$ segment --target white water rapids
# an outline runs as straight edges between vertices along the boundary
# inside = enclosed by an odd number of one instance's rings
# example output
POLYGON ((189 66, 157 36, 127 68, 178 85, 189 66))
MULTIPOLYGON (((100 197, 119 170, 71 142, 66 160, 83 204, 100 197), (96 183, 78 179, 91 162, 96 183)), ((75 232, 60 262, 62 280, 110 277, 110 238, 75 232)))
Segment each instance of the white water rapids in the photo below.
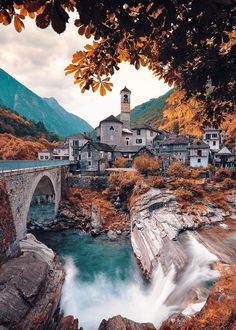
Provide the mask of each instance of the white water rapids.
MULTIPOLYGON (((103 274, 99 274, 92 283, 79 280, 77 276, 78 271, 73 262, 72 258, 67 258, 65 266, 66 272, 66 278, 62 294, 61 306, 65 315, 72 315, 79 318, 80 326, 84 327, 84 330, 96 330, 102 320, 119 314, 134 321, 141 322, 151 322, 157 327, 172 314, 180 311, 180 307, 186 297, 192 288, 204 282, 214 280, 218 277, 219 273, 209 267, 214 261, 218 260, 216 256, 212 254, 192 236, 189 235, 188 250, 189 248, 189 262, 184 272, 178 276, 178 282, 175 281, 176 273, 174 266, 171 267, 167 275, 164 275, 161 264, 156 270, 150 285, 144 285, 142 280, 139 274, 134 274, 133 278, 125 281, 118 281, 114 284, 103 274)), ((203 306, 203 302, 187 307, 186 313, 194 312, 203 306)))

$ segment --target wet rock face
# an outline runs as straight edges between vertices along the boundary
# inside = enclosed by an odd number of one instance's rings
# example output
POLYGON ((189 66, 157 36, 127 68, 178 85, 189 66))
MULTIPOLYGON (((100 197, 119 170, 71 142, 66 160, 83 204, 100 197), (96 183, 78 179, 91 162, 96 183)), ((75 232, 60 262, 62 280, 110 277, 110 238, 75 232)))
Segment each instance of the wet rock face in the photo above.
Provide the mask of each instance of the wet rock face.
POLYGON ((225 211, 210 204, 205 205, 204 214, 196 209, 194 214, 185 213, 179 210, 179 205, 174 195, 171 191, 164 189, 151 189, 145 194, 139 197, 131 209, 131 240, 134 252, 138 259, 145 274, 149 277, 158 263, 161 263, 164 271, 167 271, 173 262, 177 270, 182 270, 187 261, 186 250, 181 243, 179 239, 179 234, 186 230, 193 230, 205 225, 216 223, 224 220, 226 216, 225 211))
POLYGON ((119 315, 106 320, 103 320, 100 325, 98 329, 99 330, 156 330, 156 329, 153 324, 149 323, 138 323, 130 320, 126 318, 124 318, 119 315))
POLYGON ((186 318, 181 314, 174 318, 175 319, 165 321, 161 326, 160 330, 185 330, 189 329, 194 330, 222 330, 220 329, 235 330, 236 328, 236 266, 234 265, 229 267, 227 271, 223 275, 216 283, 213 288, 209 296, 205 305, 202 310, 191 317, 190 318, 186 318))
POLYGON ((4 264, 0 270, 0 325, 4 326, 10 329, 52 329, 56 327, 57 321, 54 317, 56 317, 56 312, 59 304, 62 286, 64 281, 64 273, 60 266, 54 260, 55 256, 53 252, 44 245, 36 240, 33 235, 28 235, 28 239, 23 242, 23 254, 17 258, 13 258, 4 264))

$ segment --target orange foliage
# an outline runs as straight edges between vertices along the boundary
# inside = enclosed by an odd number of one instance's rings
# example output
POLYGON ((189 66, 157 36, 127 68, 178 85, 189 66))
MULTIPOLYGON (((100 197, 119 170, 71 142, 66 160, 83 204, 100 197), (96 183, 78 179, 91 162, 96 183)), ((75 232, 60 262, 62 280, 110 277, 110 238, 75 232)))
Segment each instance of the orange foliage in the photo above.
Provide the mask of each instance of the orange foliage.
POLYGON ((28 141, 25 139, 18 138, 10 134, 4 133, 6 134, 0 134, 0 160, 32 160, 37 159, 37 152, 44 149, 52 148, 58 143, 52 143, 48 142, 45 138, 41 138, 37 141, 28 141))
POLYGON ((160 176, 148 176, 147 181, 147 183, 149 187, 158 188, 163 188, 165 185, 165 180, 160 176))
POLYGON ((184 164, 184 163, 178 160, 175 161, 174 160, 168 168, 167 173, 168 176, 187 178, 189 178, 191 175, 191 169, 184 164))
POLYGON ((111 167, 116 168, 126 168, 128 165, 128 159, 124 157, 121 157, 119 158, 113 162, 113 166, 111 167))
POLYGON ((122 194, 126 195, 126 196, 132 192, 136 184, 143 180, 136 172, 132 171, 128 172, 121 171, 114 173, 112 173, 109 177, 109 182, 111 189, 115 190, 118 194, 122 194))
POLYGON ((82 188, 70 188, 69 191, 70 211, 80 205, 79 215, 82 212, 91 215, 91 208, 95 207, 101 218, 103 219, 104 223, 103 225, 104 229, 109 229, 114 230, 125 229, 123 228, 129 229, 130 224, 127 215, 123 212, 117 210, 107 198, 106 194, 101 194, 100 192, 88 189, 82 188))
POLYGON ((145 154, 140 156, 139 156, 134 159, 134 166, 139 172, 139 173, 147 175, 148 174, 157 174, 159 173, 160 165, 161 165, 159 160, 152 158, 145 154))

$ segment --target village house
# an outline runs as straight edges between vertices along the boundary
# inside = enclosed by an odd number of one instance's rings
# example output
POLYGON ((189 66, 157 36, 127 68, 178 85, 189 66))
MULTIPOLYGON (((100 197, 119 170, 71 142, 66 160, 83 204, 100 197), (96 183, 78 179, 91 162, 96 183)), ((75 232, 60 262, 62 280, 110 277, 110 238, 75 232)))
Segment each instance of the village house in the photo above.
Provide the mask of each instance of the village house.
POLYGON ((231 169, 235 167, 235 157, 233 153, 225 146, 221 146, 223 147, 214 155, 214 163, 216 167, 221 168, 226 168, 231 169))
MULTIPOLYGON (((159 142, 159 153, 162 159, 162 155, 170 155, 169 160, 173 159, 178 160, 185 162, 187 162, 189 158, 189 152, 188 147, 190 143, 190 138, 187 136, 170 136, 164 140, 159 142)), ((166 156, 163 157, 167 158, 166 156)))
POLYGON ((143 124, 137 124, 136 126, 132 127, 133 139, 133 145, 145 146, 151 148, 152 150, 153 146, 153 141, 154 139, 157 135, 157 130, 153 127, 149 125, 143 124))
POLYGON ((79 134, 72 135, 67 137, 66 140, 68 144, 69 148, 69 160, 72 161, 76 161, 80 160, 80 151, 82 147, 83 146, 91 139, 89 136, 84 133, 85 134, 77 133, 79 134))
POLYGON ((44 161, 51 160, 52 158, 52 150, 40 150, 42 151, 38 151, 38 159, 42 161, 44 161))
POLYGON ((69 147, 68 143, 64 143, 59 145, 54 148, 53 147, 52 154, 52 159, 57 160, 69 160, 69 147))
POLYGON ((210 128, 206 128, 205 130, 204 128, 203 141, 208 144, 213 155, 216 151, 217 153, 220 149, 221 141, 221 133, 220 129, 210 128))
POLYGON ((209 159, 209 150, 210 148, 208 144, 200 140, 192 144, 188 147, 189 149, 190 155, 189 153, 190 161, 190 166, 193 167, 197 167, 206 168, 208 167, 209 159))
POLYGON ((89 141, 81 148, 80 153, 80 160, 79 165, 81 174, 88 174, 86 173, 95 174, 99 174, 104 173, 105 169, 111 166, 111 162, 113 159, 113 148, 107 144, 102 143, 98 142, 89 141))

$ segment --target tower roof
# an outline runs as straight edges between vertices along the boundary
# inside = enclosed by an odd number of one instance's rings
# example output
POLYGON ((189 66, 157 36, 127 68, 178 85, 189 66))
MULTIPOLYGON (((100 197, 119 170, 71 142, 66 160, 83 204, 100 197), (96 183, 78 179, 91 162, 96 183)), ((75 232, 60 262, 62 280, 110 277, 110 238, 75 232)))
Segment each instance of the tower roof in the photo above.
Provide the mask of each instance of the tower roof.
POLYGON ((120 91, 122 92, 126 92, 131 93, 131 92, 126 86, 120 91))

